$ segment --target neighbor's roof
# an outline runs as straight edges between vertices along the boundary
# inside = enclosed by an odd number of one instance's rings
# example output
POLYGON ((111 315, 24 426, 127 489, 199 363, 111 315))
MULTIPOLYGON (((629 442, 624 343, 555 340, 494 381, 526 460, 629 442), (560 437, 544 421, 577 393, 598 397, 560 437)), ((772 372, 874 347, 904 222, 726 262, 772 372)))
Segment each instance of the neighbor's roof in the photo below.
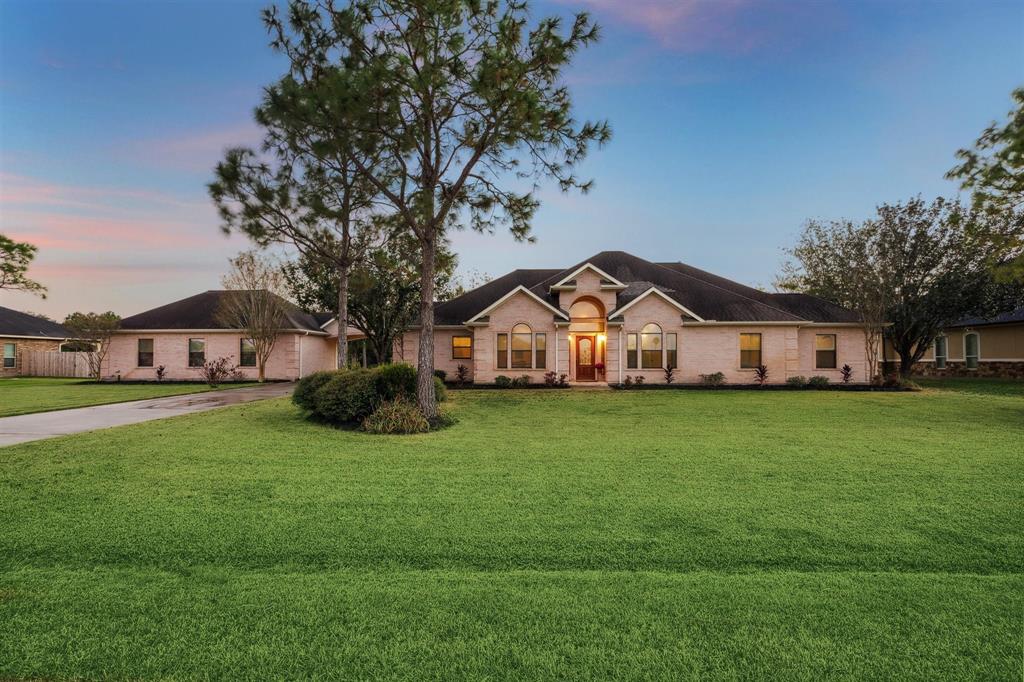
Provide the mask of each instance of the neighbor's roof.
MULTIPOLYGON (((121 322, 121 330, 190 330, 229 329, 218 318, 218 311, 225 296, 231 292, 223 290, 211 290, 125 318, 121 322)), ((320 333, 323 322, 318 322, 323 316, 316 316, 302 311, 292 303, 282 299, 288 320, 287 328, 320 333)))
POLYGON ((65 327, 55 322, 36 316, 0 306, 0 336, 29 337, 52 339, 64 339, 73 338, 72 333, 65 327))
POLYGON ((589 263, 627 286, 616 293, 616 308, 620 309, 653 287, 705 321, 732 322, 855 323, 859 321, 856 313, 813 296, 802 294, 776 294, 764 292, 679 262, 661 263, 651 262, 621 251, 604 251, 564 269, 532 270, 516 270, 449 301, 435 304, 435 325, 461 325, 517 287, 523 286, 553 307, 558 307, 558 294, 549 289, 553 286, 589 263))
POLYGON ((1008 311, 990 318, 983 318, 977 317, 964 319, 950 326, 951 328, 972 327, 1002 324, 1024 323, 1024 305, 1014 310, 1008 311))

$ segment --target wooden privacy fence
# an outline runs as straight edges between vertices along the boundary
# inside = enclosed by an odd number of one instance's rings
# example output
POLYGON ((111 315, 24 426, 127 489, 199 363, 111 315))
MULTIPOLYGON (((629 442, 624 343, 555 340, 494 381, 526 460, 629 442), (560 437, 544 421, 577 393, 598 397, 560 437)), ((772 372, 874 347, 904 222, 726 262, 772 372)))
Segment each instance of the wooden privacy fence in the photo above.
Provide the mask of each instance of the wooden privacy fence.
POLYGON ((29 376, 52 377, 77 377, 86 378, 90 376, 89 369, 88 354, 83 352, 37 351, 26 351, 23 356, 21 375, 29 376))

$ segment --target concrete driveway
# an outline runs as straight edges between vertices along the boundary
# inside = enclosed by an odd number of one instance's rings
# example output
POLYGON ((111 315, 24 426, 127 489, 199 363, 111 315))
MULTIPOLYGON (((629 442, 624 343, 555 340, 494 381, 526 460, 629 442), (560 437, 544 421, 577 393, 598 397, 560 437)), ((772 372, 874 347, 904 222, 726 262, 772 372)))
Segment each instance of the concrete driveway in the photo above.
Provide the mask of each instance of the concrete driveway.
POLYGON ((166 397, 0 418, 0 447, 76 433, 206 411, 226 406, 289 395, 294 387, 294 383, 273 383, 260 386, 166 397))

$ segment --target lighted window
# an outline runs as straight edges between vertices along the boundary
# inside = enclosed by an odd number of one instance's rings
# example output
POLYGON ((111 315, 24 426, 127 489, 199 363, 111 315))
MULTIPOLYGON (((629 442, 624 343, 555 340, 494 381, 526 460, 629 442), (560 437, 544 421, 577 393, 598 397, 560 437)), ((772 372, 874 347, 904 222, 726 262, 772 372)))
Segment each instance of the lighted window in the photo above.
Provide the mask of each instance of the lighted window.
POLYGON ((636 369, 638 366, 638 335, 635 333, 629 333, 627 336, 627 341, 626 345, 627 349, 627 369, 636 369))
POLYGON ((980 353, 980 340, 979 336, 976 332, 972 332, 965 335, 964 339, 965 347, 965 361, 967 369, 977 369, 979 363, 980 353))
POLYGON ((508 368, 508 334, 504 333, 499 333, 497 336, 496 351, 496 365, 498 369, 504 369, 508 368))
POLYGON ((511 337, 511 367, 515 369, 527 369, 531 368, 532 341, 532 330, 527 324, 520 324, 513 327, 511 337))
POLYGON ((677 335, 674 333, 669 333, 665 335, 666 355, 666 367, 674 368, 678 368, 677 353, 677 335))
POLYGON ((3 368, 14 368, 16 365, 16 343, 4 343, 3 364, 3 368))
POLYGON ((190 338, 188 341, 188 367, 202 367, 205 362, 205 339, 199 338, 190 338))
POLYGON ((815 336, 816 369, 833 369, 837 367, 836 346, 836 335, 832 334, 819 334, 815 336))
POLYGON ((154 339, 138 339, 137 344, 137 367, 153 367, 154 363, 154 339))
POLYGON ((943 336, 940 336, 936 338, 934 345, 934 353, 935 369, 945 369, 948 355, 948 344, 947 337, 943 336))
POLYGON ((537 333, 535 336, 535 368, 542 369, 546 366, 546 333, 537 333))
POLYGON ((755 369, 760 367, 762 363, 761 356, 761 334, 757 333, 740 333, 740 367, 746 369, 755 369))
POLYGON ((663 348, 661 327, 654 323, 650 323, 641 329, 641 368, 646 369, 657 369, 662 367, 662 352, 663 348))
POLYGON ((243 367, 257 367, 257 361, 255 343, 250 339, 240 339, 240 350, 239 354, 240 360, 239 365, 243 367))
POLYGON ((472 359, 472 336, 466 335, 457 335, 452 337, 452 359, 472 359))

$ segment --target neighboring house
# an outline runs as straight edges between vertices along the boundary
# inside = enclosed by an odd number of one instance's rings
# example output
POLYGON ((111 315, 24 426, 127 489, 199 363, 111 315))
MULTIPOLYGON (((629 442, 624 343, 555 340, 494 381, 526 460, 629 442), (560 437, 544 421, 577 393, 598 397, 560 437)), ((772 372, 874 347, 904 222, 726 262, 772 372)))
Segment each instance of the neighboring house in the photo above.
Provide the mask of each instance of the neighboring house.
MULTIPOLYGON (((204 363, 224 357, 239 367, 247 378, 255 379, 257 375, 255 352, 243 331, 224 327, 217 317, 221 302, 227 291, 212 290, 125 318, 121 321, 121 328, 113 337, 101 371, 102 378, 120 377, 126 380, 155 380, 157 367, 165 366, 165 378, 171 380, 198 380, 204 363)), ((338 339, 336 316, 329 314, 309 314, 286 302, 286 328, 278 339, 266 366, 266 379, 271 380, 294 380, 316 371, 336 368, 336 352, 338 339)), ((349 340, 359 340, 363 335, 350 327, 349 340)))
MULTIPOLYGON (((492 383, 498 375, 527 376, 538 383, 548 371, 564 374, 573 382, 622 382, 628 376, 642 376, 647 383, 664 383, 666 365, 676 368, 674 382, 695 383, 708 374, 722 372, 729 383, 752 384, 757 366, 767 365, 769 383, 781 383, 793 375, 824 375, 834 382, 842 380, 840 370, 846 363, 854 370, 853 381, 868 381, 864 331, 854 312, 805 294, 769 294, 681 263, 653 263, 620 251, 602 252, 566 269, 516 270, 449 301, 435 304, 434 365, 453 378, 459 365, 464 365, 475 383, 492 383)), ((395 359, 416 364, 419 330, 414 326, 396 343, 395 359)))
MULTIPOLYGON (((948 327, 929 349, 914 369, 914 373, 926 376, 996 376, 1015 378, 1024 378, 1024 306, 991 318, 968 318, 948 327)), ((888 360, 894 359, 891 355, 888 360)))
POLYGON ((61 325, 46 319, 0 306, 0 342, 3 352, 0 376, 6 377, 19 375, 24 366, 25 353, 32 351, 59 351, 62 344, 72 337, 71 332, 61 325))

